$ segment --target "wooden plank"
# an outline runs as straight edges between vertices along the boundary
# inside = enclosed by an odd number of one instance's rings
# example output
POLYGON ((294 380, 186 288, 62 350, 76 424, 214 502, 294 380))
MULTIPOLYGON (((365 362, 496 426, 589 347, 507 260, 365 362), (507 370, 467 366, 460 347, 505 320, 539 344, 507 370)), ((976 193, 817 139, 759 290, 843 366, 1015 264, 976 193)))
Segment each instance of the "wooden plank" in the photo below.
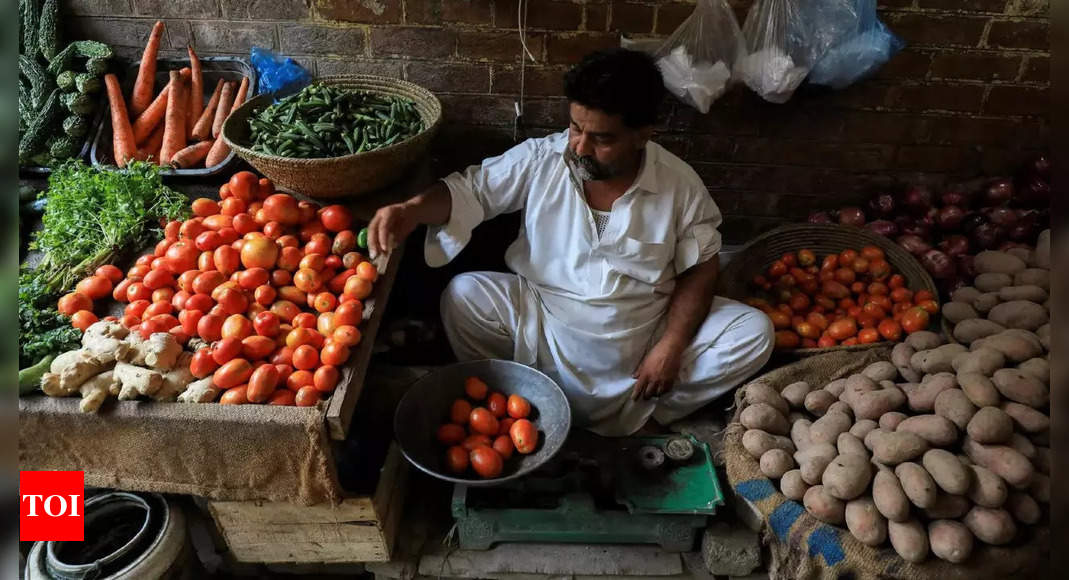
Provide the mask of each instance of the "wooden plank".
POLYGON ((370 561, 387 561, 389 557, 387 546, 380 529, 374 525, 358 526, 295 525, 288 528, 285 533, 273 534, 255 529, 233 533, 224 533, 231 553, 236 561, 251 563, 350 563, 370 561))
POLYGON ((400 452, 395 444, 391 449, 391 453, 395 453, 399 463, 396 482, 392 487, 396 490, 388 508, 385 523, 382 530, 382 534, 386 545, 386 557, 383 561, 389 561, 393 554, 404 508, 405 500, 407 496, 408 484, 410 473, 410 468, 407 462, 400 458, 400 452))
POLYGON ((210 502, 211 513, 222 526, 229 527, 250 524, 267 526, 274 525, 309 524, 333 524, 377 522, 378 518, 375 507, 369 497, 347 499, 337 506, 322 504, 306 506, 281 502, 240 501, 210 502))

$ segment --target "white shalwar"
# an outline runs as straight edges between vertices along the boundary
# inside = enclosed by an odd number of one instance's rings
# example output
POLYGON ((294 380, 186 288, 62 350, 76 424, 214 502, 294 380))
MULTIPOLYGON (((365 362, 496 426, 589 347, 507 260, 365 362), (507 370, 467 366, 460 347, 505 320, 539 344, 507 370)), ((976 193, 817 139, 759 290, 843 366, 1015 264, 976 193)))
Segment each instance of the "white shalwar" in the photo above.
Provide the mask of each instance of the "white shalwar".
POLYGON ((443 179, 451 194, 452 207, 448 223, 428 229, 424 252, 428 266, 439 267, 453 259, 470 240, 472 230, 483 221, 504 213, 523 211, 520 234, 507 250, 506 263, 515 273, 469 272, 455 277, 442 297, 442 320, 454 353, 462 360, 489 358, 510 359, 540 369, 559 383, 570 401, 575 424, 605 436, 628 435, 640 429, 651 416, 662 424, 681 418, 740 384, 768 361, 773 343, 771 321, 759 311, 735 301, 716 296, 710 312, 683 355, 680 375, 672 390, 656 399, 632 401, 633 373, 663 330, 676 275, 711 258, 719 251, 721 215, 700 178, 685 162, 655 143, 647 143, 640 172, 634 184, 613 203, 606 226, 600 236, 584 194, 564 159, 568 131, 528 140, 495 157, 443 179))

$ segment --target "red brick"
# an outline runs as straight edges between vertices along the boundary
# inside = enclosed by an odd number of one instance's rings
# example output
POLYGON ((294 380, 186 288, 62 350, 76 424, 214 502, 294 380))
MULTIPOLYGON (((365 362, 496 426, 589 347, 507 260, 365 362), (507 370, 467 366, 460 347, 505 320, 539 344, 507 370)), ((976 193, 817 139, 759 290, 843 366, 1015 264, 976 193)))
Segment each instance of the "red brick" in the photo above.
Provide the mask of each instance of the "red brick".
POLYGON ((896 167, 901 169, 934 172, 967 173, 978 165, 978 157, 974 149, 966 147, 952 147, 921 145, 904 145, 899 147, 895 162, 896 167))
POLYGON ((608 4, 587 4, 585 7, 585 13, 584 30, 589 31, 606 31, 608 28, 608 15, 609 9, 608 4))
POLYGON ((128 15, 132 14, 131 9, 131 5, 129 0, 66 0, 63 4, 61 9, 64 16, 115 16, 128 15))
POLYGON ((981 80, 1016 80, 1021 61, 1021 57, 1005 55, 959 52, 938 54, 934 56, 931 66, 931 78, 939 78, 981 80))
POLYGON ((353 22, 377 24, 399 24, 402 19, 402 0, 377 0, 373 2, 363 2, 355 0, 317 0, 315 3, 319 16, 326 19, 353 22))
POLYGON ((690 136, 676 134, 672 135, 667 134, 663 135, 658 135, 654 136, 653 141, 678 157, 685 160, 689 158, 689 154, 693 140, 690 136))
POLYGON ((232 52, 247 53, 250 46, 257 46, 276 49, 276 33, 274 24, 266 23, 214 21, 196 21, 191 24, 196 48, 208 52, 232 52))
POLYGON ((885 16, 889 28, 909 45, 914 46, 928 45, 935 46, 965 46, 974 47, 978 45, 987 21, 985 17, 960 15, 946 16, 938 16, 927 13, 896 13, 885 16))
POLYGON ((570 64, 575 63, 591 52, 614 47, 618 45, 618 36, 610 33, 570 33, 568 34, 558 34, 550 35, 547 41, 547 56, 549 62, 570 64))
POLYGON ((655 33, 660 34, 667 35, 672 33, 688 17, 694 12, 696 6, 692 3, 689 4, 676 2, 658 4, 655 33))
POLYGON ((298 24, 281 24, 280 31, 281 52, 288 55, 306 54, 365 55, 365 32, 363 28, 351 26, 329 26, 298 24))
POLYGON ((467 123, 479 125, 511 125, 515 116, 512 98, 480 95, 453 95, 445 94, 439 96, 443 106, 444 120, 449 123, 467 123))
POLYGON ((384 28, 372 28, 371 33, 371 50, 373 55, 393 55, 416 56, 423 58, 436 58, 449 57, 455 54, 457 42, 457 35, 454 31, 440 28, 410 27, 388 27, 384 28))
POLYGON ((1051 96, 1048 88, 1001 86, 991 87, 984 109, 985 114, 1031 115, 1049 114, 1052 107, 1051 96))
POLYGON ((825 94, 819 97, 823 104, 850 109, 868 109, 886 106, 888 102, 894 98, 894 91, 897 87, 871 82, 861 82, 842 90, 825 94))
POLYGON ((875 73, 872 78, 877 79, 904 79, 919 80, 924 78, 929 68, 932 58, 930 53, 907 49, 894 56, 879 69, 875 73))
POLYGON ((525 125, 532 127, 545 127, 560 131, 565 129, 569 123, 568 100, 561 98, 554 99, 543 98, 539 99, 525 99, 523 112, 525 125))
POLYGON ((795 141, 780 139, 740 139, 736 144, 736 150, 733 157, 735 161, 750 163, 798 165, 831 168, 847 168, 859 171, 884 169, 890 159, 894 149, 893 145, 859 144, 848 147, 809 141, 795 141))
POLYGON ((370 74, 399 79, 403 78, 402 70, 403 62, 399 60, 379 60, 355 59, 350 57, 345 59, 322 58, 317 61, 317 71, 320 76, 325 76, 343 74, 370 74))
POLYGON ((459 23, 468 24, 490 24, 492 19, 492 8, 490 0, 420 0, 416 2, 408 1, 405 6, 406 11, 405 16, 407 23, 426 24, 459 23))
POLYGON ((1028 82, 1048 82, 1050 79, 1050 57, 1046 56, 1029 56, 1021 80, 1028 82))
POLYGON ((696 133, 711 133, 719 135, 756 135, 758 131, 758 125, 749 118, 737 114, 735 108, 716 106, 711 108, 709 114, 703 114, 689 106, 677 103, 673 107, 666 123, 671 129, 696 133))
MULTIPOLYGON (((563 30, 578 30, 583 19, 583 5, 566 0, 536 0, 527 2, 525 28, 530 29, 563 30)), ((514 29, 518 27, 517 9, 519 4, 514 0, 498 1, 494 5, 494 22, 496 27, 514 29)))
POLYGON ((294 0, 222 0, 223 17, 229 19, 262 20, 302 20, 309 17, 310 10, 308 3, 294 0))
POLYGON ((179 2, 170 2, 166 0, 137 0, 133 2, 135 15, 157 18, 217 18, 221 16, 219 0, 183 0, 179 2))
POLYGON ((489 66, 484 64, 449 64, 437 62, 411 62, 406 67, 406 79, 435 92, 470 93, 489 93, 490 79, 489 66))
POLYGON ((970 0, 966 1, 960 0, 917 0, 917 7, 922 8, 951 10, 956 11, 981 12, 986 13, 996 13, 1000 14, 1005 12, 1007 0, 970 0))
POLYGON ((970 116, 968 117, 953 117, 931 118, 927 121, 931 128, 929 141, 934 144, 983 145, 999 144, 1019 141, 1023 135, 1033 131, 1035 127, 1033 123, 1023 123, 1019 120, 979 118, 970 116))
POLYGON ((834 141, 840 138, 844 122, 842 111, 828 108, 820 109, 813 107, 803 107, 800 102, 783 108, 771 108, 755 120, 759 126, 759 134, 764 137, 775 138, 794 138, 810 136, 821 141, 834 141))
POLYGON ((608 29, 640 34, 653 32, 654 24, 654 7, 649 5, 635 4, 620 2, 613 3, 612 17, 608 29))
MULTIPOLYGON (((518 34, 513 32, 462 31, 458 32, 458 55, 462 58, 494 61, 495 62, 517 62, 521 57, 522 48, 518 34)), ((528 48, 535 57, 540 60, 543 50, 544 36, 540 33, 527 33, 526 42, 528 48)))
POLYGON ((886 112, 859 112, 849 112, 843 115, 844 126, 842 134, 843 140, 850 143, 913 143, 926 141, 929 130, 929 121, 914 115, 908 115, 886 112))
MULTIPOLYGON (((524 94, 532 96, 563 96, 563 80, 564 70, 540 67, 527 66, 524 70, 524 94)), ((496 94, 520 94, 520 70, 518 66, 510 65, 494 65, 492 73, 492 92, 496 94)))
POLYGON ((992 21, 986 44, 992 47, 1017 48, 1048 49, 1050 45, 1048 34, 1048 23, 1045 21, 992 21))
POLYGON ((895 106, 914 111, 929 110, 944 110, 978 112, 981 107, 983 97, 984 87, 980 85, 934 85, 930 85, 901 87, 898 93, 895 106))
POLYGON ((735 140, 725 137, 713 135, 697 135, 693 137, 688 159, 705 162, 716 161, 730 161, 734 156, 736 145, 735 140))

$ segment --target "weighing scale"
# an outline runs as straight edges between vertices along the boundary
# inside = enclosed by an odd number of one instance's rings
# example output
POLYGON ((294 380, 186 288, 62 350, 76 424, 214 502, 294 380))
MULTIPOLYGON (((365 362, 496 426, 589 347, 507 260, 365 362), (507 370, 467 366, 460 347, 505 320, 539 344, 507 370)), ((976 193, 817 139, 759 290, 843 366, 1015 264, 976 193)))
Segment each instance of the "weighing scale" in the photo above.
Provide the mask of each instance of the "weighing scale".
POLYGON ((623 438, 606 438, 575 430, 554 459, 526 477, 493 487, 454 486, 451 508, 457 527, 461 549, 484 550, 499 542, 657 543, 665 551, 682 552, 692 550, 698 530, 705 528, 708 518, 723 501, 708 445, 689 436, 643 436, 623 438))

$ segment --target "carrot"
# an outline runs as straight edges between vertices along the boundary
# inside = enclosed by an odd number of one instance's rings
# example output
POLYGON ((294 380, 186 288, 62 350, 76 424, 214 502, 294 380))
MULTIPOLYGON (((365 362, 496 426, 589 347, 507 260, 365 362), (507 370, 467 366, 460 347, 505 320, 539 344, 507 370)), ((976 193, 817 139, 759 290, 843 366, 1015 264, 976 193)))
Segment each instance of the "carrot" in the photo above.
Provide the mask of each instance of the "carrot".
POLYGON ((223 79, 219 79, 215 89, 207 105, 203 109, 201 114, 193 127, 192 138, 195 140, 207 140, 210 136, 212 123, 222 90, 225 83, 223 79))
POLYGON ((154 81, 157 67, 157 56, 165 23, 157 21, 154 25, 145 47, 132 93, 131 100, 130 112, 134 118, 140 115, 149 105, 153 98, 154 81))
POLYGON ((215 141, 205 159, 205 167, 208 168, 213 167, 224 161, 230 152, 230 148, 222 137, 218 137, 215 141))
POLYGON ((241 106, 241 104, 245 101, 249 85, 249 81, 248 77, 243 76, 241 83, 236 96, 233 102, 230 112, 232 112, 241 106))
MULTIPOLYGON (((134 134, 135 141, 140 144, 149 136, 164 117, 168 102, 168 95, 170 94, 171 82, 168 83, 141 115, 135 119, 132 126, 134 134)), ((189 78, 188 69, 181 69, 180 74, 183 82, 189 78)))
POLYGON ((165 165, 169 164, 172 156, 186 146, 186 133, 185 122, 187 111, 186 107, 187 97, 187 87, 182 81, 182 74, 177 71, 170 71, 171 91, 166 112, 164 136, 160 154, 160 164, 165 165))
POLYGON ((209 140, 207 141, 201 141, 189 146, 174 154, 171 159, 170 164, 177 169, 188 169, 202 162, 208 154, 210 150, 214 145, 214 141, 209 140))
POLYGON ((194 50, 191 45, 186 47, 190 58, 192 70, 191 85, 191 91, 189 96, 188 119, 187 127, 188 137, 192 139, 195 120, 199 120, 205 104, 203 100, 204 92, 202 70, 201 63, 194 50))
POLYGON ((128 160, 136 158, 137 154, 137 148, 126 107, 117 78, 113 73, 105 74, 105 83, 110 107, 113 136, 113 145, 117 167, 125 167, 128 160))
POLYGON ((140 150, 146 159, 150 159, 158 165, 159 161, 160 152, 164 137, 165 131, 165 123, 159 123, 155 129, 147 139, 140 146, 140 150))
POLYGON ((222 126, 232 107, 233 102, 234 82, 229 82, 223 87, 220 99, 217 105, 211 132, 212 136, 218 138, 221 132, 222 126))

